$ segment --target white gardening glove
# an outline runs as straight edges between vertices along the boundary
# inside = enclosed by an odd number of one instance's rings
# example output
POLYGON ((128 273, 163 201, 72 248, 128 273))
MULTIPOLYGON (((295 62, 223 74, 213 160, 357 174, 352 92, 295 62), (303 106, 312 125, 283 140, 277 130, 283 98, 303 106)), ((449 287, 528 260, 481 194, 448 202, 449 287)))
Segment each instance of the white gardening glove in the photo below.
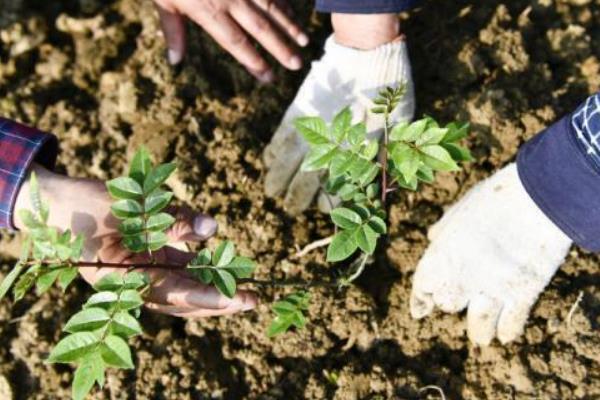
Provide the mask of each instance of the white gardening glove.
POLYGON ((294 128, 293 121, 299 116, 319 116, 328 122, 332 120, 335 114, 349 105, 353 111, 354 122, 365 121, 368 131, 373 135, 379 134, 383 127, 383 117, 368 112, 378 91, 388 86, 396 86, 404 82, 407 86, 407 91, 392 117, 393 122, 412 119, 414 112, 414 92, 409 59, 405 41, 398 40, 368 51, 358 50, 338 45, 331 36, 325 44, 325 52, 321 59, 312 63, 311 69, 264 153, 264 160, 268 170, 265 181, 265 192, 268 196, 273 197, 285 194, 284 207, 291 214, 299 213, 309 206, 320 186, 319 174, 299 172, 299 167, 309 147, 294 128))
POLYGON ((431 244, 420 261, 414 276, 410 304, 411 313, 414 318, 421 318, 430 314, 435 305, 445 312, 458 312, 468 306, 467 325, 469 339, 478 344, 488 345, 495 336, 503 343, 516 339, 522 333, 531 308, 542 291, 564 260, 572 242, 536 205, 525 190, 519 178, 516 165, 510 164, 473 188, 456 204, 448 210, 443 217, 429 232, 431 244))

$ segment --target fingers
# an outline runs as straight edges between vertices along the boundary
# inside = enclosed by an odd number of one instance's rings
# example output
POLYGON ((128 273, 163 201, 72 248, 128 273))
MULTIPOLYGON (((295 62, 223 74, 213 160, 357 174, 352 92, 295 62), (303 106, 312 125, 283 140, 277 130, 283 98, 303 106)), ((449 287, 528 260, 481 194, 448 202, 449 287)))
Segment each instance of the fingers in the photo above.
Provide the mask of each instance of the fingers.
POLYGON ((184 307, 160 304, 151 302, 144 305, 152 311, 184 318, 200 318, 207 317, 228 315, 253 309, 257 303, 249 303, 242 306, 236 303, 221 309, 206 309, 190 307, 184 307))
POLYGON ((156 6, 158 11, 161 27, 164 34, 168 50, 167 52, 168 60, 171 65, 175 65, 182 61, 185 51, 185 31, 184 20, 182 16, 176 12, 168 11, 157 4, 156 6))
POLYGON ((303 47, 307 45, 309 41, 308 36, 303 31, 292 19, 293 13, 290 6, 286 2, 267 0, 254 0, 255 3, 277 24, 279 28, 295 41, 298 45, 303 47))
POLYGON ((468 336, 471 341, 479 345, 485 346, 490 344, 496 334, 496 329, 500 313, 502 309, 502 304, 500 301, 483 294, 481 294, 473 299, 469 304, 467 315, 467 326, 468 336))
POLYGON ((309 207, 320 186, 320 174, 318 171, 306 172, 298 171, 292 180, 290 184, 284 200, 284 207, 287 212, 292 215, 295 215, 300 213, 309 207))
POLYGON ((201 26, 228 52, 254 76, 260 81, 266 83, 272 81, 273 75, 270 67, 251 42, 247 35, 229 15, 223 12, 219 12, 209 15, 201 9, 192 8, 185 10, 188 16, 196 23, 201 26))
POLYGON ((231 299, 220 294, 216 288, 202 284, 190 278, 183 273, 174 271, 164 275, 163 279, 153 284, 152 289, 148 298, 149 302, 154 303, 184 308, 205 309, 211 309, 215 310, 228 308, 240 310, 253 308, 256 304, 256 300, 255 296, 248 292, 240 291, 231 299))
POLYGON ((235 3, 231 10, 231 14, 238 24, 248 32, 252 36, 272 55, 285 67, 292 70, 297 70, 302 67, 302 63, 301 59, 287 43, 280 32, 260 10, 250 3, 242 1, 235 3))
POLYGON ((167 232, 170 242, 194 242, 206 240, 215 234, 217 230, 217 222, 211 217, 205 214, 196 213, 188 207, 177 207, 170 210, 171 214, 177 219, 167 232))
POLYGON ((514 303, 509 303, 505 305, 499 318, 497 335, 499 340, 504 344, 505 344, 518 338, 523 332, 532 304, 519 302, 514 303))

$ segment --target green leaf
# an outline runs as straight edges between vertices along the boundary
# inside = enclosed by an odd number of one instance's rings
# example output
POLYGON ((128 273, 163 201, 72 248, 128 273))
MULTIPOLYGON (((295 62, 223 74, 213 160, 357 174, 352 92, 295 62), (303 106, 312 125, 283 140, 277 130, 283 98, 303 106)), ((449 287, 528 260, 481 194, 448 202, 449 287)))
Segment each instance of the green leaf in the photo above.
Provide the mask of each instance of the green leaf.
POLYGON ((367 132, 365 123, 361 122, 354 125, 349 129, 348 134, 348 141, 351 145, 355 146, 361 144, 365 140, 367 132))
POLYGON ((344 140, 348 130, 350 128, 352 117, 351 111, 349 107, 345 107, 335 116, 332 122, 331 131, 332 137, 336 142, 340 143, 344 140))
POLYGON ((160 214, 153 215, 148 218, 146 226, 147 230, 152 231, 163 231, 169 227, 175 222, 175 218, 169 214, 165 213, 158 213, 160 214))
POLYGON ((245 257, 238 256, 233 259, 229 264, 223 267, 225 269, 232 274, 238 279, 251 277, 252 274, 255 268, 255 262, 249 258, 245 257))
POLYGON ((128 289, 123 291, 119 297, 118 302, 119 308, 122 310, 130 310, 139 307, 143 304, 143 300, 140 295, 138 291, 132 289, 128 289))
POLYGON ((36 214, 40 217, 41 221, 45 223, 48 217, 48 208, 42 202, 36 173, 32 172, 30 176, 29 185, 30 197, 30 201, 33 209, 36 214))
POLYGON ((200 266, 204 265, 208 266, 211 265, 211 261, 212 257, 211 252, 209 249, 205 248, 203 249, 197 253, 196 257, 190 262, 190 265, 195 265, 200 266))
POLYGON ((442 140, 442 142, 447 143, 451 143, 456 142, 466 137, 467 137, 470 125, 466 123, 461 124, 454 122, 447 125, 448 132, 447 133, 442 140))
POLYGON ((97 291, 115 291, 121 288, 124 284, 123 276, 117 272, 112 272, 105 275, 98 281, 92 287, 97 291))
POLYGON ((368 254, 372 254, 376 247, 378 235, 367 223, 356 230, 356 242, 361 250, 368 254))
POLYGON ((435 144, 439 143, 446 134, 449 131, 445 128, 428 128, 418 139, 415 144, 418 146, 426 145, 435 144))
POLYGON ((70 256, 72 260, 77 261, 80 259, 83 251, 84 242, 84 238, 83 234, 78 234, 75 238, 71 245, 71 256, 70 256))
POLYGON ((84 400, 96 381, 104 383, 104 363, 97 353, 95 352, 85 356, 81 363, 75 371, 72 386, 72 398, 75 400, 84 400))
POLYGON ((142 217, 135 217, 131 218, 128 218, 124 220, 119 224, 118 229, 122 236, 136 235, 144 231, 144 221, 142 217))
POLYGON ((339 190, 337 194, 343 199, 341 200, 347 201, 353 198, 353 197, 356 193, 358 189, 357 185, 352 184, 348 183, 342 186, 339 190))
POLYGON ((418 151, 407 145, 399 142, 393 149, 391 157, 394 162, 394 166, 400 171, 406 181, 411 181, 414 177, 421 163, 420 155, 418 151))
POLYGON ((349 208, 360 216, 361 220, 361 222, 369 218, 371 214, 371 213, 367 207, 361 204, 352 204, 349 208))
POLYGON ((165 232, 150 232, 148 236, 148 249, 151 251, 156 251, 162 248, 167 244, 168 240, 168 238, 165 232))
POLYGON ((91 295, 83 307, 85 308, 100 307, 105 309, 109 309, 113 307, 119 299, 119 297, 117 293, 109 291, 102 291, 91 295))
POLYGON ((24 274, 22 274, 19 278, 15 284, 13 291, 14 299, 15 302, 21 300, 34 284, 36 280, 40 270, 41 266, 38 264, 31 266, 24 274))
POLYGON ((144 202, 144 208, 147 214, 151 215, 160 211, 166 207, 169 204, 173 197, 173 193, 168 191, 156 190, 146 198, 144 202))
POLYGON ((379 164, 371 164, 369 167, 358 179, 359 184, 364 187, 371 183, 377 176, 380 172, 380 168, 379 164))
POLYGON ((317 117, 302 117, 295 119, 294 124, 298 131, 307 142, 312 145, 320 145, 329 143, 329 139, 327 136, 327 128, 325 122, 321 118, 317 117))
POLYGON ((427 119, 422 119, 409 124, 405 123, 407 122, 402 122, 393 127, 390 133, 390 140, 394 141, 398 141, 413 142, 417 140, 424 131, 427 125, 427 119))
POLYGON ((301 170, 306 172, 311 171, 327 168, 330 162, 334 157, 337 153, 335 145, 320 145, 320 146, 312 148, 310 152, 306 155, 304 160, 301 166, 301 170))
POLYGON ((268 337, 273 337, 282 333, 286 332, 292 325, 294 321, 295 317, 294 312, 286 313, 287 314, 278 315, 271 323, 268 329, 267 334, 268 337))
POLYGON ((451 143, 443 143, 442 146, 449 152, 451 156, 455 161, 459 161, 468 162, 475 161, 468 149, 459 145, 451 143))
POLYGON ((103 361, 107 364, 114 367, 126 369, 133 369, 134 367, 129 346, 122 338, 116 335, 108 335, 100 347, 103 361))
POLYGON ((426 165, 435 170, 446 171, 452 171, 459 170, 459 168, 448 152, 442 146, 436 145, 427 145, 429 146, 424 146, 419 149, 423 156, 422 160, 426 165))
POLYGON ((385 221, 381 218, 379 217, 374 215, 369 219, 368 224, 376 233, 381 234, 385 234, 387 230, 387 227, 385 221))
POLYGON ((366 194, 369 199, 373 199, 377 197, 378 196, 380 192, 380 188, 378 183, 373 183, 369 185, 366 190, 366 194))
POLYGON ((146 177, 144 181, 143 188, 144 194, 148 195, 150 194, 167 180, 170 175, 175 171, 176 167, 175 163, 167 163, 159 165, 151 170, 146 177))
POLYGON ((133 179, 129 177, 118 177, 107 182, 106 185, 107 188, 112 197, 116 199, 139 199, 143 194, 142 186, 137 182, 133 179))
POLYGON ((377 141, 373 140, 374 141, 369 141, 366 146, 362 149, 361 154, 365 159, 371 160, 377 156, 379 148, 379 144, 377 141))
POLYGON ((136 152, 132 160, 130 165, 129 176, 135 180, 139 185, 143 185, 146 176, 152 168, 152 164, 149 153, 144 147, 140 147, 136 152))
POLYGON ((358 247, 353 230, 349 231, 343 231, 339 232, 334 236, 332 241, 328 247, 327 254, 327 262, 333 262, 340 261, 346 259, 354 253, 358 247))
POLYGON ((147 285, 150 283, 149 279, 146 273, 135 272, 130 272, 123 276, 124 289, 138 289, 147 285))
POLYGON ((144 213, 141 205, 137 201, 130 199, 125 199, 114 202, 111 206, 111 210, 114 216, 118 218, 123 219, 139 216, 144 213))
POLYGON ((346 173, 348 168, 352 164, 353 160, 356 156, 346 151, 339 150, 335 152, 335 153, 330 163, 329 168, 329 178, 336 178, 341 176, 346 173))
POLYGON ((421 164, 416 174, 417 178, 425 182, 429 183, 433 182, 435 177, 434 176, 433 170, 429 167, 425 165, 421 164))
POLYGON ((222 269, 213 270, 213 280, 216 287, 222 294, 230 298, 234 297, 236 290, 236 282, 234 276, 230 273, 222 269))
POLYGON ((224 266, 230 263, 233 259, 235 255, 235 247, 232 242, 227 240, 220 243, 216 249, 213 256, 213 265, 220 267, 224 266))
POLYGON ((334 223, 338 226, 343 229, 352 229, 361 224, 362 220, 361 216, 354 211, 347 208, 342 207, 338 207, 331 211, 331 217, 334 223))
POLYGON ((86 308, 72 316, 68 321, 63 329, 64 331, 72 333, 83 331, 92 331, 105 325, 110 320, 110 316, 106 310, 98 307, 89 307, 91 308, 86 308))
POLYGON ((211 268, 203 267, 202 268, 193 266, 188 266, 187 271, 191 273, 190 274, 204 283, 208 285, 212 283, 213 281, 213 271, 211 268))
POLYGON ((89 352, 98 342, 97 336, 91 332, 76 332, 78 333, 71 334, 59 341, 50 354, 47 361, 51 363, 67 363, 76 361, 89 352))
POLYGON ((62 269, 58 277, 58 282, 59 286, 62 290, 64 292, 74 279, 77 277, 78 273, 78 268, 74 267, 69 267, 71 268, 66 268, 62 269))
POLYGON ((126 311, 118 311, 114 316, 111 325, 112 333, 120 336, 129 337, 142 334, 142 330, 141 326, 137 320, 130 314, 126 311))
POLYGON ((30 230, 42 228, 45 226, 30 210, 26 209, 19 209, 17 212, 23 224, 30 230))
POLYGON ((8 291, 20 274, 24 267, 19 261, 7 275, 4 279, 0 285, 0 299, 4 298, 4 297, 8 291))
POLYGON ((58 268, 50 270, 44 273, 39 276, 36 282, 36 294, 39 296, 46 292, 54 283, 58 277, 62 270, 58 268))

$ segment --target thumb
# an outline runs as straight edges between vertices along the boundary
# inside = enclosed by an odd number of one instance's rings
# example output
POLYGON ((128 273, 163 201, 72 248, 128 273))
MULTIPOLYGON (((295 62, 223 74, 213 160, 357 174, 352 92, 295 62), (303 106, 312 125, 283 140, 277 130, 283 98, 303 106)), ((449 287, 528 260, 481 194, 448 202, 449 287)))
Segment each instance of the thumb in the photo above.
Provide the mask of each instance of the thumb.
POLYGON ((183 17, 175 11, 169 11, 158 5, 156 5, 158 12, 162 30, 164 34, 168 50, 167 54, 169 63, 173 65, 180 63, 183 58, 185 51, 185 29, 183 17))
POLYGON ((187 207, 175 207, 170 209, 170 213, 174 216, 176 220, 167 232, 168 237, 170 242, 196 242, 206 240, 215 234, 217 230, 217 222, 211 217, 205 214, 197 213, 187 207))

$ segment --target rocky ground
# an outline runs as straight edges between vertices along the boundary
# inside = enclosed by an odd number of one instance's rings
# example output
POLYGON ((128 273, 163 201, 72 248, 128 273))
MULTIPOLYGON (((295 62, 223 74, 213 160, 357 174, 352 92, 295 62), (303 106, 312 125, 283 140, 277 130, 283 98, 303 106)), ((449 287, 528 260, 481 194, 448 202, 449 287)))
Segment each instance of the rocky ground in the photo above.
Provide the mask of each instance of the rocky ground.
MULTIPOLYGON (((146 333, 135 341, 137 370, 111 374, 105 389, 94 394, 96 399, 297 399, 440 399, 436 389, 418 390, 428 385, 438 385, 449 399, 600 399, 600 258, 575 247, 534 308, 523 338, 518 343, 478 348, 466 340, 464 315, 436 315, 422 321, 411 320, 408 310, 411 275, 427 244, 426 230, 450 205, 475 183, 514 159, 518 146, 600 88, 600 0, 525 0, 476 2, 425 0, 420 8, 400 17, 410 45, 417 88, 418 114, 429 114, 440 120, 469 120, 474 128, 467 143, 478 160, 458 174, 440 176, 437 183, 416 194, 400 194, 391 209, 392 230, 378 258, 354 287, 340 292, 315 292, 308 329, 271 340, 264 335, 271 316, 267 304, 281 292, 265 291, 258 311, 232 317, 187 321, 145 313, 143 320, 146 333), (583 297, 568 324, 567 314, 581 292, 583 297)), ((284 214, 280 202, 263 196, 264 167, 260 155, 306 72, 292 73, 277 69, 277 84, 261 87, 195 27, 190 26, 188 59, 177 69, 165 62, 165 49, 151 1, 70 0, 66 1, 0 0, 0 114, 55 133, 60 139, 59 170, 72 175, 105 179, 122 173, 128 156, 143 142, 159 160, 176 159, 181 168, 171 184, 179 199, 216 216, 220 224, 219 238, 230 238, 239 243, 241 252, 260 260, 259 276, 332 274, 320 251, 300 260, 290 260, 297 247, 332 233, 326 217, 312 210, 295 219, 284 214)), ((63 296, 56 289, 38 299, 32 295, 13 308, 7 301, 0 303, 0 393, 1 399, 66 399, 73 371, 67 366, 45 365, 43 359, 60 336, 60 328, 91 290, 82 282, 63 296)), ((330 28, 326 17, 311 12, 312 2, 298 1, 293 5, 313 40, 304 57, 315 58, 330 28)), ((8 272, 18 239, 2 233, 2 274, 8 272)))

